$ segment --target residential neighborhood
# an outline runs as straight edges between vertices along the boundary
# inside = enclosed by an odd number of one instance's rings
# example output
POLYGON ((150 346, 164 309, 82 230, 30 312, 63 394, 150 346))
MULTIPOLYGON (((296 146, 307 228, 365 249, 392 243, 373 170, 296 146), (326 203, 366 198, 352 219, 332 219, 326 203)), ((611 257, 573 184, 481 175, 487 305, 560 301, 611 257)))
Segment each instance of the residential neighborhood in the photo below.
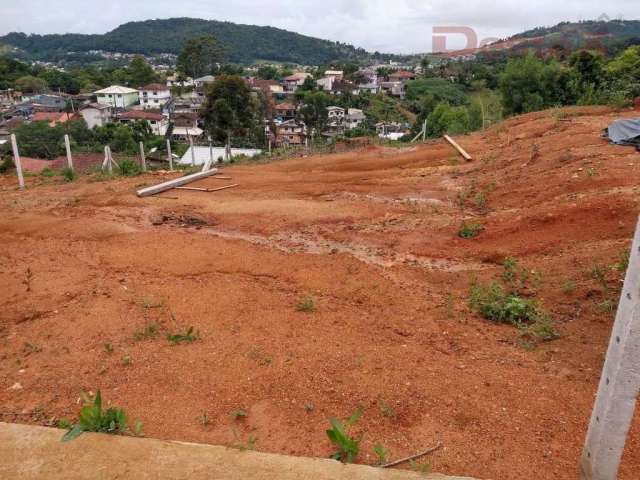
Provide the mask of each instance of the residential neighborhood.
MULTIPOLYGON (((266 79, 253 75, 242 76, 243 81, 266 105, 263 121, 266 133, 262 147, 276 148, 307 145, 312 138, 329 141, 352 132, 370 131, 385 139, 397 139, 409 131, 410 123, 394 122, 380 124, 368 116, 365 109, 352 107, 349 103, 361 96, 384 95, 401 99, 405 97, 405 83, 416 78, 416 72, 405 70, 410 66, 392 66, 389 76, 378 75, 379 69, 390 69, 389 64, 364 66, 349 76, 361 81, 347 80, 344 70, 328 69, 312 74, 309 66, 274 79, 266 79), (307 125, 303 113, 306 106, 304 92, 323 92, 327 100, 320 110, 318 125, 307 125)), ((23 123, 43 121, 52 126, 76 119, 83 119, 89 129, 111 124, 127 124, 131 122, 145 122, 155 136, 167 136, 178 142, 206 144, 205 121, 201 113, 207 97, 207 89, 215 83, 216 76, 211 74, 193 78, 175 73, 156 72, 158 78, 163 80, 145 84, 137 88, 116 84, 90 92, 73 95, 62 92, 47 92, 27 94, 11 89, 0 91, 0 136, 6 137, 14 126, 23 123)))

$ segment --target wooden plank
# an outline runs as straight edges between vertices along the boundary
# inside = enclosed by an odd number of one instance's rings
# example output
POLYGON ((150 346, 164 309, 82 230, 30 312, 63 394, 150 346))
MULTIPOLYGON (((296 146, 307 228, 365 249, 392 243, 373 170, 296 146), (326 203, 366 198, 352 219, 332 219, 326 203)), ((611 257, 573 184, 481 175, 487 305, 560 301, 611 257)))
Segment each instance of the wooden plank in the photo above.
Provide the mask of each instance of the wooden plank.
POLYGON ((209 192, 213 192, 222 190, 232 188, 239 186, 239 184, 231 184, 233 185, 229 185, 208 190, 209 192))
POLYGON ((444 135, 444 139, 454 147, 467 161, 471 161, 472 157, 456 142, 449 136, 448 135, 444 135))
POLYGON ((634 416, 637 398, 640 391, 640 223, 636 227, 629 263, 609 344, 580 464, 582 480, 616 480, 619 467, 630 426, 634 416))
POLYGON ((179 186, 174 188, 180 190, 200 191, 207 192, 211 190, 207 188, 189 187, 188 187, 179 186))
POLYGON ((175 179, 171 180, 149 187, 144 188, 137 191, 137 195, 140 197, 144 197, 152 195, 172 189, 178 186, 182 186, 198 180, 212 176, 218 171, 215 168, 205 172, 198 172, 175 179))

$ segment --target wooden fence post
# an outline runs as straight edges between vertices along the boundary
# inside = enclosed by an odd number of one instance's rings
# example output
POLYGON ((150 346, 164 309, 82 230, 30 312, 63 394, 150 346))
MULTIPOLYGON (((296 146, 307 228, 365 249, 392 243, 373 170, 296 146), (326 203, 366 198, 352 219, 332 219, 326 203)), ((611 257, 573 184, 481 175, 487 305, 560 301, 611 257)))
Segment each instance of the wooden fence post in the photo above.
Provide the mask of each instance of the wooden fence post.
POLYGON ((11 134, 11 141, 13 152, 14 162, 16 169, 18 178, 19 186, 23 190, 25 186, 20 157, 16 138, 15 134, 11 134))
POLYGON ((108 165, 108 170, 109 174, 112 174, 113 172, 113 160, 111 151, 110 146, 107 146, 106 149, 107 149, 108 165))
POLYGON ((637 398, 640 393, 640 221, 635 233, 628 267, 597 394, 580 464, 582 480, 615 480, 617 475, 627 436, 634 414, 637 398))
POLYGON ((139 143, 141 159, 141 165, 142 171, 146 172, 147 170, 146 165, 146 161, 144 149, 144 145, 142 141, 140 142, 139 143))
POLYGON ((65 134, 64 137, 65 146, 66 150, 67 162, 67 167, 72 170, 73 170, 73 163, 71 150, 69 137, 68 134, 65 134))
POLYGON ((167 140, 166 143, 167 147, 168 159, 169 163, 170 171, 173 171, 173 162, 171 149, 171 145, 170 140, 167 140))

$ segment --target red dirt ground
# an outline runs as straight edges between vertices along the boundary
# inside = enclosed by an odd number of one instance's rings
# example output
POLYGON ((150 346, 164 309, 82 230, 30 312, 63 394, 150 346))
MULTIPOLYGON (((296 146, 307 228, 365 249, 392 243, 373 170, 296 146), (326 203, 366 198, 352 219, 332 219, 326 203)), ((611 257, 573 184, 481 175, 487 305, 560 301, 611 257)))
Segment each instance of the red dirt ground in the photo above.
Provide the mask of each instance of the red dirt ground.
MULTIPOLYGON (((159 173, 98 183, 85 177, 71 184, 30 176, 26 192, 15 190, 15 177, 0 178, 0 411, 4 421, 45 424, 64 417, 75 419, 80 393, 101 389, 103 397, 143 422, 149 437, 231 445, 254 434, 258 451, 327 457, 333 450, 325 435, 328 416, 346 417, 360 405, 365 412, 355 431, 364 435, 360 463, 374 463, 373 444, 381 441, 391 452, 390 459, 412 454, 441 440, 445 447, 429 458, 435 472, 499 479, 577 479, 578 462, 613 319, 604 301, 617 298, 622 274, 611 268, 629 245, 639 212, 640 155, 630 148, 609 145, 599 137, 601 129, 618 116, 633 115, 592 108, 566 110, 567 118, 550 111, 515 118, 485 132, 458 138, 476 160, 463 164, 449 145, 439 142, 398 150, 370 146, 355 152, 225 168, 232 181, 209 179, 198 182, 199 187, 239 183, 241 187, 212 193, 173 190, 154 198, 136 198, 134 189, 174 175, 159 173), (499 278, 507 256, 514 256, 540 279, 534 291, 556 320, 561 339, 527 349, 521 344, 516 328, 485 321, 467 307, 471 280, 499 278), (165 337, 194 325, 201 338, 194 343, 171 347, 165 337), (475 240, 456 237, 464 218, 483 222, 485 229, 475 240), (296 303, 307 294, 316 298, 316 312, 297 312, 296 303), (597 266, 607 267, 608 292, 590 273, 597 266), (149 324, 157 324, 161 332, 150 338, 133 338, 149 324), (246 410, 246 419, 231 418, 237 409, 246 410), (471 191, 463 208, 457 200, 471 191)), ((640 465, 640 419, 635 420, 619 478, 636 480, 640 465)))

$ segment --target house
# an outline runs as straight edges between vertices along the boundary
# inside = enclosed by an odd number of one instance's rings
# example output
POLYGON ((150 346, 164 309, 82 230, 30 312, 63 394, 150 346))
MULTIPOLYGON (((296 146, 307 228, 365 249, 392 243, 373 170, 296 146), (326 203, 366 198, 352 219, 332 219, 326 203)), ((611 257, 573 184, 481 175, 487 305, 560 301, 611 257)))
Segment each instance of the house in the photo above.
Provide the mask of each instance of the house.
POLYGON ((201 88, 215 81, 215 77, 211 75, 206 75, 201 77, 200 77, 193 80, 193 82, 196 88, 201 88))
POLYGON ((325 77, 331 77, 335 79, 336 80, 343 80, 344 76, 344 72, 343 71, 335 70, 326 70, 324 74, 325 77))
POLYGON ((172 121, 175 127, 194 128, 198 128, 198 114, 193 112, 176 112, 173 116, 172 121))
POLYGON ((335 77, 327 76, 316 80, 316 85, 324 91, 329 92, 331 92, 335 81, 335 77))
POLYGON ((184 93, 177 97, 173 98, 172 105, 172 111, 176 113, 183 112, 190 112, 197 113, 201 108, 205 100, 205 96, 199 92, 195 91, 184 93))
POLYGON ((34 111, 41 112, 60 112, 64 111, 67 105, 67 98, 61 95, 45 94, 39 94, 31 98, 30 102, 34 111))
POLYGON ((413 73, 405 70, 399 70, 394 72, 389 75, 389 81, 394 82, 403 82, 415 79, 416 77, 417 76, 413 73))
POLYGON ((191 139, 196 140, 203 136, 204 132, 201 128, 189 126, 185 127, 174 126, 173 130, 172 128, 171 136, 173 140, 187 142, 191 139))
POLYGON ((276 126, 276 146, 289 145, 304 145, 306 142, 306 127, 304 123, 292 119, 284 122, 276 126))
POLYGON ((22 92, 12 89, 8 89, 6 90, 0 90, 0 103, 8 105, 12 105, 18 103, 22 101, 22 92))
POLYGON ((274 80, 266 80, 260 79, 252 78, 247 82, 254 91, 261 91, 266 94, 273 95, 281 95, 284 93, 284 89, 283 85, 274 80))
POLYGON ((139 101, 143 109, 162 109, 171 99, 171 93, 169 87, 158 83, 153 83, 144 86, 139 91, 139 101))
POLYGON ((31 122, 47 122, 50 127, 53 127, 59 124, 65 123, 72 120, 80 118, 80 115, 76 113, 58 112, 35 112, 31 118, 31 122))
POLYGON ((296 115, 297 110, 295 105, 286 102, 274 105, 275 118, 281 121, 285 121, 287 120, 294 119, 296 115))
POLYGON ((391 140, 397 140, 409 133, 409 129, 407 125, 396 122, 380 122, 375 125, 378 137, 391 140))
POLYGON ((153 134, 161 136, 166 134, 168 124, 168 120, 160 113, 148 111, 136 110, 131 110, 121 113, 118 117, 118 121, 124 124, 135 121, 146 121, 151 128, 153 134))
POLYGON ((110 105, 114 108, 123 110, 132 105, 136 104, 139 100, 139 94, 138 90, 122 86, 114 85, 98 91, 94 92, 97 98, 97 103, 106 104, 110 105))
POLYGON ((311 73, 301 72, 297 72, 293 74, 284 78, 283 83, 285 92, 295 92, 299 86, 303 84, 307 77, 311 77, 311 73))
POLYGON ((101 127, 112 121, 113 117, 113 110, 110 104, 91 103, 80 110, 80 114, 84 119, 88 127, 88 128, 101 127))
POLYGON ((404 87, 404 83, 397 81, 395 82, 389 81, 385 82, 380 82, 379 85, 382 91, 387 93, 390 95, 399 97, 404 99, 405 92, 404 87))
POLYGON ((335 106, 331 106, 327 107, 328 122, 336 121, 340 123, 344 122, 345 114, 345 109, 341 107, 335 106))
POLYGON ((381 91, 381 87, 379 84, 375 83, 368 83, 366 84, 362 84, 357 87, 360 93, 365 93, 376 94, 380 92, 381 91))
POLYGON ((168 76, 166 80, 166 84, 168 88, 177 87, 186 87, 194 85, 194 80, 190 77, 186 77, 182 79, 177 74, 173 74, 175 75, 168 76))
POLYGON ((366 120, 366 116, 362 110, 353 108, 349 108, 346 115, 344 120, 345 128, 351 130, 360 127, 366 120))

